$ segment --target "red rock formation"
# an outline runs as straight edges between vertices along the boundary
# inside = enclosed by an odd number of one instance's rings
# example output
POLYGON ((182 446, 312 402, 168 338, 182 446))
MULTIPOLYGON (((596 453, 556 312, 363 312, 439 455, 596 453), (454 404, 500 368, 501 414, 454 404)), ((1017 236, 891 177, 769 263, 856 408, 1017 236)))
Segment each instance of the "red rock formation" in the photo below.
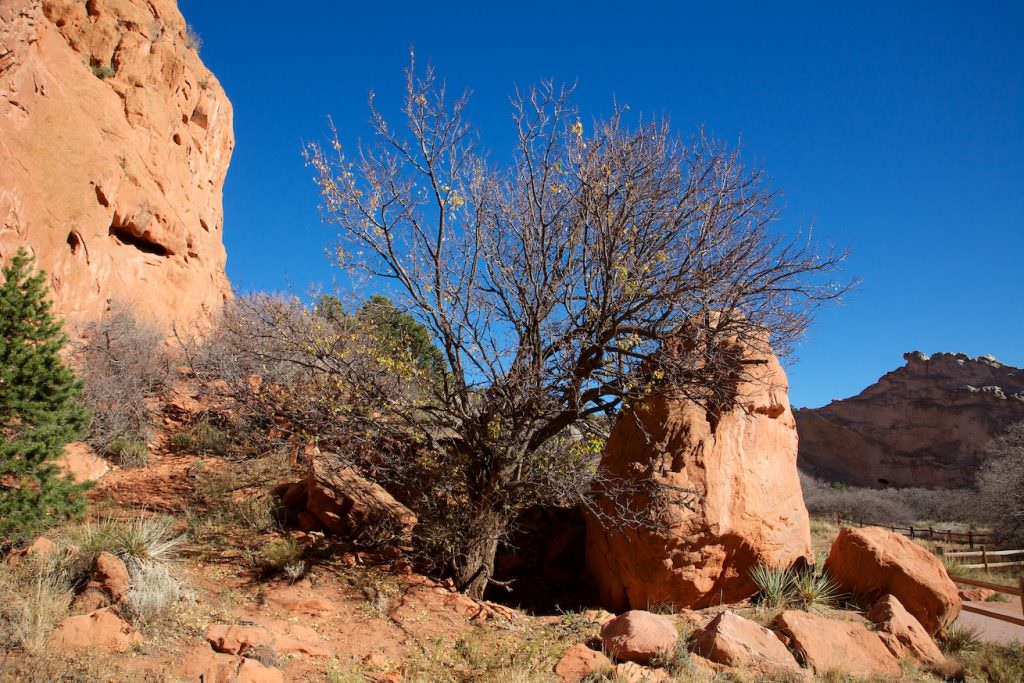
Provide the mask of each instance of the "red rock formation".
POLYGON ((962 354, 936 354, 930 357, 916 351, 903 355, 908 364, 888 374, 853 398, 835 401, 822 408, 797 410, 796 417, 800 438, 799 462, 801 469, 822 478, 860 486, 878 487, 885 486, 961 487, 970 484, 982 460, 986 443, 1013 423, 1024 420, 1024 370, 1005 365, 989 357, 970 358, 962 354))
MULTIPOLYGON (((616 611, 662 604, 697 608, 744 599, 756 591, 749 572, 759 562, 783 567, 812 558, 808 517, 796 469, 797 435, 788 400, 786 377, 776 356, 747 349, 744 354, 754 375, 734 388, 737 405, 711 424, 706 409, 690 401, 654 395, 634 411, 623 411, 612 430, 600 467, 609 477, 698 490, 701 495, 692 506, 674 505, 668 512, 664 528, 631 528, 588 519, 586 561, 603 603, 616 611)), ((648 502, 639 495, 629 502, 634 509, 643 509, 648 502)))
POLYGON ((894 680, 902 674, 899 662, 888 650, 878 635, 868 629, 863 621, 836 621, 820 616, 796 610, 786 610, 775 619, 774 628, 788 639, 791 648, 802 662, 820 674, 832 671, 840 671, 858 677, 877 677, 883 680, 894 680))
POLYGON ((6 0, 0 4, 0 261, 8 259, 20 245, 35 253, 38 265, 48 272, 57 308, 73 326, 97 320, 112 305, 125 305, 159 325, 199 322, 219 310, 230 291, 224 270, 225 253, 222 241, 222 187, 233 147, 232 109, 220 84, 201 62, 175 0, 6 0))
POLYGON ((878 527, 868 527, 860 529, 843 528, 834 541, 824 568, 844 593, 851 594, 864 608, 888 594, 896 597, 930 634, 935 634, 954 621, 960 612, 961 604, 957 589, 939 559, 925 548, 901 535, 878 527))

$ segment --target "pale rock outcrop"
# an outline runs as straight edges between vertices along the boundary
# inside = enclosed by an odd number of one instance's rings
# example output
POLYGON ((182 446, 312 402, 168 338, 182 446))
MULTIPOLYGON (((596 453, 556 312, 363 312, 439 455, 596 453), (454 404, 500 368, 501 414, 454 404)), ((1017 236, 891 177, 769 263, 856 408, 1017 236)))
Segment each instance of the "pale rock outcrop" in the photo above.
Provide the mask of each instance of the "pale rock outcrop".
POLYGON ((774 628, 788 638, 790 646, 804 663, 820 674, 832 671, 839 671, 856 676, 897 678, 901 672, 899 661, 886 647, 878 635, 869 630, 863 621, 845 621, 833 620, 796 610, 786 610, 775 619, 774 628))
POLYGON ((783 643, 774 632, 736 614, 728 611, 721 613, 696 635, 690 646, 691 651, 714 662, 730 666, 754 670, 768 677, 775 677, 801 673, 801 667, 783 643))
POLYGON ((855 397, 834 401, 821 408, 797 410, 795 415, 800 436, 799 463, 802 470, 821 478, 865 487, 961 487, 971 484, 985 454, 986 443, 1015 422, 1024 421, 1024 370, 1001 363, 990 356, 971 358, 963 354, 940 353, 929 356, 919 352, 905 353, 906 365, 886 374, 855 397))
MULTIPOLYGON (((669 492, 690 489, 699 493, 690 504, 671 504, 657 526, 630 526, 610 522, 625 505, 600 489, 598 501, 606 519, 591 514, 587 526, 586 563, 604 605, 617 611, 660 604, 696 608, 741 600, 756 592, 749 572, 758 562, 783 567, 810 561, 812 554, 808 517, 796 467, 797 435, 788 400, 786 375, 773 353, 745 346, 735 354, 749 373, 732 387, 734 405, 717 416, 691 400, 662 393, 652 395, 635 408, 622 411, 613 428, 599 467, 605 481, 653 484, 669 492)), ((632 510, 647 510, 650 499, 641 494, 631 494, 626 502, 632 510)))
POLYGON ((55 460, 55 464, 64 472, 70 475, 76 483, 83 483, 98 480, 110 470, 109 463, 94 452, 92 448, 83 442, 72 442, 67 445, 60 457, 55 460))
POLYGON ((65 653, 100 650, 111 652, 124 652, 141 643, 143 639, 136 629, 123 619, 117 611, 109 607, 87 614, 67 617, 58 624, 49 636, 47 649, 54 652, 65 653))
POLYGON ((922 546, 899 534, 877 527, 867 527, 859 529, 843 528, 834 541, 824 568, 843 592, 851 594, 863 606, 868 606, 888 594, 895 596, 929 633, 934 635, 956 619, 962 607, 957 588, 939 559, 922 546))
POLYGON ((945 663, 945 658, 932 638, 917 619, 907 611, 897 598, 887 594, 873 605, 867 616, 876 626, 876 632, 893 655, 900 659, 913 659, 927 666, 938 667, 945 663))
POLYGON ((671 655, 678 640, 678 633, 672 621, 663 616, 654 614, 643 610, 631 610, 605 623, 599 631, 603 647, 615 659, 643 664, 651 662, 655 657, 671 655))
POLYGON ((234 143, 231 106, 220 84, 201 62, 175 0, 4 0, 0 5, 0 261, 7 261, 19 247, 26 247, 48 275, 56 310, 76 329, 98 320, 113 306, 131 306, 137 315, 165 328, 173 320, 183 327, 208 320, 231 294, 224 267, 222 188, 234 143))

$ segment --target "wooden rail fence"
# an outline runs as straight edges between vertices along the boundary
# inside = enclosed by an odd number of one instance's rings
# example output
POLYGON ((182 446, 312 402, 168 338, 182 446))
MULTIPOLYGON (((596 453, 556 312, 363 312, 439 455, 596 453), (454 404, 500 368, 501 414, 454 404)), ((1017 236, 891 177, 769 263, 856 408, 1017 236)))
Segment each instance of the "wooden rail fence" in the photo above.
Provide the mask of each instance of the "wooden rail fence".
MULTIPOLYGON (((949 577, 956 583, 992 590, 1006 594, 1017 596, 1021 602, 1022 617, 1024 614, 1024 572, 1018 578, 1018 588, 993 583, 970 578, 952 575, 949 577)), ((972 605, 964 604, 962 610, 1024 627, 1024 619, 978 607, 972 605)))
POLYGON ((964 558, 979 558, 982 562, 971 564, 956 563, 965 569, 983 569, 988 572, 991 568, 998 568, 1020 566, 1024 566, 1024 549, 989 550, 982 546, 979 550, 965 551, 951 551, 936 547, 936 554, 957 560, 964 558), (1005 558, 1016 557, 1016 560, 996 561, 990 561, 993 559, 1005 558))
POLYGON ((939 541, 943 541, 950 544, 966 545, 972 549, 977 545, 994 545, 996 541, 995 537, 992 533, 972 530, 964 531, 958 531, 950 529, 936 529, 930 526, 926 527, 904 526, 867 522, 850 518, 836 513, 836 523, 840 526, 876 526, 917 539, 939 541))

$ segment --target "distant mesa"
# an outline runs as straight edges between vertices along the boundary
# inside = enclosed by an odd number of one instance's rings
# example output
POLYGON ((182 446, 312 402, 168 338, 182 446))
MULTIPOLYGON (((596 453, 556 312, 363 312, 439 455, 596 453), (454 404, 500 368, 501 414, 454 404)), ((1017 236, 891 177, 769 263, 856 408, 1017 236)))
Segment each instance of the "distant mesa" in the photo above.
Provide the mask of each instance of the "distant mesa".
POLYGON ((4 0, 0 5, 0 260, 5 261, 21 246, 28 248, 48 275, 57 309, 73 327, 95 321, 113 304, 129 306, 141 316, 163 327, 175 320, 185 325, 210 318, 230 295, 222 236, 222 188, 234 145, 231 105, 216 78, 205 68, 195 49, 195 40, 173 0, 4 0))
POLYGON ((985 444, 1013 423, 1024 420, 1024 370, 1001 363, 989 354, 973 358, 963 354, 939 353, 930 356, 918 351, 903 354, 907 364, 885 375, 853 398, 835 401, 821 408, 795 411, 800 441, 798 462, 802 470, 827 480, 868 487, 911 487, 950 488, 970 485, 984 457, 985 444))

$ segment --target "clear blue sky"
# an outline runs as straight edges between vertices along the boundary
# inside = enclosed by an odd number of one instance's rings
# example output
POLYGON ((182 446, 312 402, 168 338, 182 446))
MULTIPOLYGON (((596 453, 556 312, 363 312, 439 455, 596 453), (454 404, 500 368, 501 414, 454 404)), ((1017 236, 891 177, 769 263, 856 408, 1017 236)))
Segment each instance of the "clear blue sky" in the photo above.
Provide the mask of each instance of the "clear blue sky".
POLYGON ((990 353, 1007 363, 1024 364, 1024 3, 942 2, 812 3, 541 3, 341 2, 322 0, 282 3, 180 0, 181 11, 203 38, 202 57, 220 79, 234 105, 237 145, 225 191, 225 237, 230 278, 236 291, 305 289, 338 278, 324 255, 333 233, 319 222, 316 193, 300 155, 303 141, 324 139, 329 113, 347 140, 366 135, 366 94, 373 88, 386 108, 397 102, 409 45, 435 65, 453 89, 473 89, 471 115, 495 155, 504 152, 512 138, 507 97, 515 84, 527 85, 545 77, 579 81, 577 101, 586 117, 605 113, 613 96, 635 110, 666 114, 684 134, 702 124, 717 137, 742 141, 747 158, 764 167, 784 196, 784 226, 794 228, 814 223, 818 234, 854 248, 846 271, 864 282, 845 304, 822 312, 788 368, 794 406, 815 406, 856 392, 902 362, 904 351, 990 353))

